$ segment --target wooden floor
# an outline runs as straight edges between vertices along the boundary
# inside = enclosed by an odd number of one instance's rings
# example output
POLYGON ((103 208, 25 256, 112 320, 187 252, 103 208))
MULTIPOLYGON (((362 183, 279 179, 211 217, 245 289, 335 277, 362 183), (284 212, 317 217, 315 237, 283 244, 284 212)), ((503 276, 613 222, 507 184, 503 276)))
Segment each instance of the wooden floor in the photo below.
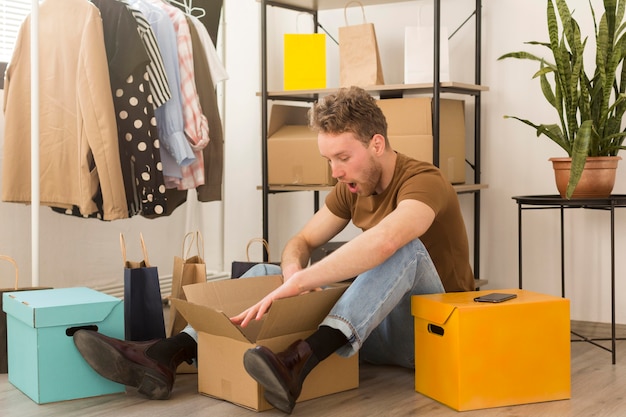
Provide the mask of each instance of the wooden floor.
MULTIPOLYGON (((459 413, 414 391, 413 384, 414 372, 401 368, 362 365, 360 371, 360 388, 300 403, 294 409, 293 416, 414 416, 419 415, 433 417, 456 416, 468 417, 575 416, 585 417, 594 416, 626 416, 626 341, 617 341, 617 365, 611 365, 611 353, 585 342, 572 342, 572 399, 566 400, 463 412, 459 413)), ((195 375, 179 375, 170 399, 163 401, 148 400, 130 389, 128 393, 39 405, 35 403, 11 385, 4 373, 0 378, 0 416, 17 416, 21 417, 42 416, 78 417, 95 416, 135 417, 184 416, 238 417, 251 416, 258 414, 235 405, 199 394, 195 375)), ((572 322, 572 329, 588 336, 602 337, 610 334, 606 325, 572 322)), ((263 416, 279 416, 284 414, 275 410, 262 412, 263 416)), ((618 337, 626 336, 626 326, 619 326, 618 337)))

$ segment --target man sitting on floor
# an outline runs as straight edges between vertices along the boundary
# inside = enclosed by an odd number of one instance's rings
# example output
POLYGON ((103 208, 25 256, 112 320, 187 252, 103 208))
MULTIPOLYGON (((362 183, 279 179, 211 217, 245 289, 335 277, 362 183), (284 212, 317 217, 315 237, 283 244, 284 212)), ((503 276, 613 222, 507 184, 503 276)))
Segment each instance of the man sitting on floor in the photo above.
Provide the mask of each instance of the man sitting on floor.
MULTIPOLYGON (((286 351, 275 353, 262 346, 249 350, 244 356, 244 364, 248 373, 264 387, 267 401, 280 410, 291 414, 307 375, 317 364, 335 352, 346 357, 360 351, 361 359, 374 364, 392 364, 414 368, 414 335, 410 304, 412 295, 450 291, 470 291, 474 289, 466 231, 456 192, 436 166, 394 152, 387 137, 387 123, 374 98, 361 88, 351 87, 320 99, 310 111, 310 126, 318 132, 318 145, 321 155, 327 159, 338 182, 326 199, 324 205, 286 245, 282 254, 280 270, 271 265, 258 265, 265 270, 261 274, 282 272, 284 283, 253 306, 230 320, 242 326, 262 317, 276 299, 294 296, 333 283, 356 277, 316 331, 305 340, 296 340, 286 351), (330 241, 350 223, 362 229, 362 233, 313 265, 307 267, 312 250, 330 241)), ((94 332, 82 330, 75 333, 74 340, 80 352, 94 369, 107 378, 134 387, 151 398, 169 398, 178 364, 196 358, 197 347, 195 331, 189 327, 180 334, 168 339, 143 343, 118 341, 94 332)), ((246 275, 260 274, 255 269, 246 275)))

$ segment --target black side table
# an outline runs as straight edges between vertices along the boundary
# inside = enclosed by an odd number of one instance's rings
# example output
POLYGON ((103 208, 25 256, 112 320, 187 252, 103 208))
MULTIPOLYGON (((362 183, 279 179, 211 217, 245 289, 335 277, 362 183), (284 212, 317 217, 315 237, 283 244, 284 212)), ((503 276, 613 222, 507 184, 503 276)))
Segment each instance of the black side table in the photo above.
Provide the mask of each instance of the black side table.
POLYGON ((522 214, 524 210, 551 209, 560 209, 560 215, 561 287, 562 296, 565 297, 564 247, 564 215, 565 209, 575 209, 579 208, 605 210, 610 212, 610 234, 611 258, 611 350, 595 342, 603 339, 591 339, 572 332, 575 335, 585 341, 612 353, 612 363, 616 364, 615 304, 615 208, 626 207, 626 195, 612 195, 604 199, 564 199, 557 195, 532 195, 530 196, 519 196, 511 197, 518 203, 518 266, 519 286, 522 290, 522 214))

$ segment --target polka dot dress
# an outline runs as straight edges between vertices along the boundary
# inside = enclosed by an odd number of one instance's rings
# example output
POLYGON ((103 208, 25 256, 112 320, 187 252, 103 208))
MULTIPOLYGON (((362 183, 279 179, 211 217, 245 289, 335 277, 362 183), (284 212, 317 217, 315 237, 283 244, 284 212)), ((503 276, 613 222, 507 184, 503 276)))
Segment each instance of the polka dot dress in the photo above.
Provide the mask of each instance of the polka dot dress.
POLYGON ((148 73, 144 70, 141 78, 131 75, 114 90, 114 103, 117 116, 121 163, 130 215, 142 214, 151 215, 159 215, 164 213, 166 204, 165 189, 159 148, 160 148, 152 99, 149 89, 148 73))

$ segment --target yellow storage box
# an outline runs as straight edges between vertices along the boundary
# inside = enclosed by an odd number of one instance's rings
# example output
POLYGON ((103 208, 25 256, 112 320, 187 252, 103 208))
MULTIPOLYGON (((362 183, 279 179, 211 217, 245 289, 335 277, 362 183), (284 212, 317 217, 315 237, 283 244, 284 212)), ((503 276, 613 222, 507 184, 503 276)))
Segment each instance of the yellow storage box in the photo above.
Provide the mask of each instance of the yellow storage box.
POLYGON ((412 305, 415 327, 415 390, 456 410, 461 411, 555 400, 568 399, 571 395, 570 366, 570 320, 568 299, 516 289, 491 291, 479 291, 412 296, 412 305), (494 292, 514 293, 518 296, 514 299, 500 303, 481 303, 473 301, 475 297, 488 294, 494 292))

